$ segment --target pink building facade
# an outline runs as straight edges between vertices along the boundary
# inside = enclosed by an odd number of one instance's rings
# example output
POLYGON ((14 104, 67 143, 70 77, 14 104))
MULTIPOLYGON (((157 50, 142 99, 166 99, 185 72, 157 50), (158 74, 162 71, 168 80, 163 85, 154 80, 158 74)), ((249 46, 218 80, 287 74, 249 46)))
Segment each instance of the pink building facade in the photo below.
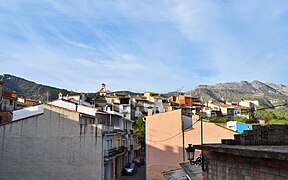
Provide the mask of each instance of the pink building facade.
MULTIPOLYGON (((173 169, 177 169, 180 168, 179 162, 183 162, 183 157, 186 162, 187 157, 185 150, 183 152, 183 138, 184 140, 184 149, 190 144, 200 144, 201 125, 200 121, 195 120, 193 121, 190 117, 191 125, 193 122, 193 127, 187 128, 187 118, 189 117, 183 117, 181 109, 177 110, 146 117, 146 178, 149 180, 154 180, 163 179, 161 172, 173 169), (184 133, 184 139, 182 131, 183 119, 185 119, 186 123, 186 127, 184 133)), ((228 139, 234 137, 235 132, 213 123, 203 121, 203 128, 204 144, 209 143, 220 143, 222 139, 228 139)))

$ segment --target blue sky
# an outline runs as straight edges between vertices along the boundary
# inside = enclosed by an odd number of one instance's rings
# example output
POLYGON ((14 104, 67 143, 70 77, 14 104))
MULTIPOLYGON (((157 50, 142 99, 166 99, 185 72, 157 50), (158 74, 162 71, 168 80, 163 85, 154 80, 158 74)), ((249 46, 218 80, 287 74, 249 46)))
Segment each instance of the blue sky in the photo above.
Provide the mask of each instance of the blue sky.
POLYGON ((0 74, 9 73, 40 83, 72 90, 94 92, 100 89, 100 83, 105 82, 110 90, 154 91, 161 92, 173 91, 181 88, 186 91, 200 84, 211 84, 245 80, 249 81, 258 80, 265 82, 288 84, 287 72, 288 58, 288 1, 244 0, 227 1, 215 0, 211 1, 201 0, 140 1, 130 0, 117 1, 103 0, 36 0, 2 0, 0 4, 0 74))

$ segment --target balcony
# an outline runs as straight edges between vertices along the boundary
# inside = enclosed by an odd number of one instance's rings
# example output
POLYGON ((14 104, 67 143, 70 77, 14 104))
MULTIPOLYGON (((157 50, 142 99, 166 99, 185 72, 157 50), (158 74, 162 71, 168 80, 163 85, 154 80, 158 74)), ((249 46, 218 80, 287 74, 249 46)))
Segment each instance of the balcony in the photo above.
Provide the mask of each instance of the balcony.
POLYGON ((121 147, 116 148, 116 151, 117 155, 122 153, 126 151, 125 150, 124 146, 119 146, 121 147))
POLYGON ((114 131, 114 126, 103 126, 103 133, 113 133, 114 131))
POLYGON ((104 157, 105 161, 109 161, 110 158, 116 156, 117 153, 116 148, 111 148, 113 149, 105 150, 104 151, 104 157))
POLYGON ((123 114, 128 114, 129 112, 128 108, 123 108, 122 111, 123 114))
POLYGON ((137 150, 141 149, 141 144, 139 143, 135 143, 134 145, 134 149, 132 150, 137 150))

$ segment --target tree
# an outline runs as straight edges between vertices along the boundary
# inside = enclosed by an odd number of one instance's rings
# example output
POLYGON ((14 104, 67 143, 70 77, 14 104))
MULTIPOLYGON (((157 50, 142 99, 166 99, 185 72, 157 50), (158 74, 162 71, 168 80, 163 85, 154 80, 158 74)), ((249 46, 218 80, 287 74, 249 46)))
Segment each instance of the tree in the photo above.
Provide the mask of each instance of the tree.
POLYGON ((135 121, 134 125, 133 125, 134 127, 133 128, 135 133, 139 135, 139 137, 144 137, 145 135, 145 122, 143 120, 143 116, 139 116, 135 121))
POLYGON ((144 140, 145 134, 145 121, 143 120, 144 116, 139 116, 135 121, 133 125, 133 127, 135 134, 137 134, 139 138, 140 143, 141 141, 141 146, 144 147, 145 145, 145 138, 144 140))

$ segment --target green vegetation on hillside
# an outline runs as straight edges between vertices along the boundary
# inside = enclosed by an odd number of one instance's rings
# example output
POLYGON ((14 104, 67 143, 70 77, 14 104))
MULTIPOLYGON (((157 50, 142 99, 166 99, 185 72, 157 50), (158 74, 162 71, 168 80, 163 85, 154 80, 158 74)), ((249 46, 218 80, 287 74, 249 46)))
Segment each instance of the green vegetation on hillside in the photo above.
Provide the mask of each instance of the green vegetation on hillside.
POLYGON ((0 74, 0 80, 1 78, 4 83, 4 89, 11 92, 14 91, 16 92, 18 97, 22 97, 29 98, 37 100, 41 100, 42 102, 46 102, 47 98, 47 94, 50 101, 58 98, 59 91, 60 92, 65 95, 66 94, 70 93, 71 92, 65 89, 61 89, 44 85, 38 84, 34 82, 23 79, 12 75, 6 74, 5 73, 2 77, 0 74))
POLYGON ((265 120, 267 124, 288 124, 288 107, 284 107, 273 109, 268 109, 260 110, 264 108, 262 107, 258 107, 259 111, 258 109, 257 115, 259 118, 265 120))
MULTIPOLYGON (((262 107, 257 107, 258 110, 256 114, 258 120, 265 120, 266 122, 266 124, 288 124, 288 107, 284 107, 273 109, 269 109, 262 107)), ((248 119, 244 117, 240 117, 236 116, 236 117, 229 116, 221 117, 213 116, 209 118, 208 118, 211 122, 218 123, 225 123, 228 121, 236 121, 248 124, 255 123, 253 119, 251 118, 248 119)))
POLYGON ((254 121, 246 118, 247 117, 242 117, 236 116, 234 117, 230 116, 220 117, 214 116, 210 116, 212 117, 208 118, 211 122, 218 123, 225 123, 229 121, 236 121, 248 124, 250 123, 254 123, 254 121))

